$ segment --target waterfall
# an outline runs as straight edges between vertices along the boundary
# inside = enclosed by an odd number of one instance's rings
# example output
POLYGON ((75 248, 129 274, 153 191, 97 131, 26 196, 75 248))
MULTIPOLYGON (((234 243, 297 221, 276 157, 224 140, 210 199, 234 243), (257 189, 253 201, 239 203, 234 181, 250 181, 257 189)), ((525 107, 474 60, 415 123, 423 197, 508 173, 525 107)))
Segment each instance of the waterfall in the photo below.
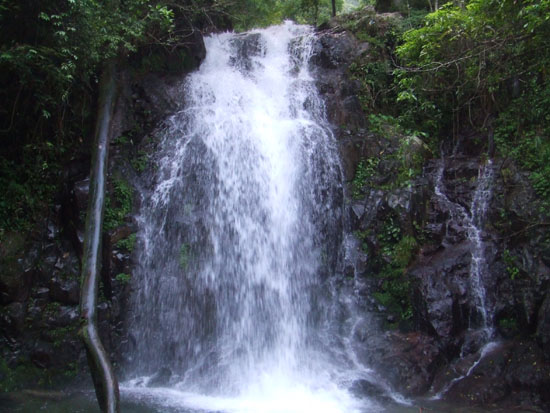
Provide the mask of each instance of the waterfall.
POLYGON ((345 357, 345 339, 339 339, 334 320, 335 297, 331 279, 341 258, 343 194, 340 167, 334 140, 308 64, 311 51, 312 29, 287 23, 279 26, 240 35, 228 33, 206 37, 207 56, 199 71, 188 76, 182 91, 183 110, 168 118, 156 160, 157 168, 148 191, 144 191, 139 219, 138 266, 134 275, 135 289, 130 330, 134 347, 128 368, 133 378, 124 384, 123 391, 150 398, 165 406, 181 406, 202 411, 253 412, 351 412, 380 411, 372 401, 354 399, 347 390, 346 371, 355 363, 345 357))
POLYGON ((469 210, 458 202, 453 202, 446 194, 446 190, 443 180, 445 168, 445 162, 442 158, 437 174, 434 190, 436 196, 445 207, 449 213, 450 218, 447 223, 444 244, 452 244, 457 231, 464 231, 471 244, 470 286, 473 300, 476 304, 476 310, 480 319, 478 328, 482 330, 486 341, 493 336, 492 315, 492 308, 486 297, 486 291, 483 279, 487 272, 487 266, 485 258, 485 247, 482 238, 483 227, 487 210, 491 196, 491 186, 494 173, 491 160, 479 167, 477 182, 469 210), (460 228, 449 228, 451 222, 455 227, 460 225, 460 228))
MULTIPOLYGON (((457 232, 465 232, 470 243, 471 259, 469 271, 469 278, 471 298, 476 306, 476 312, 473 316, 477 319, 475 324, 471 326, 466 338, 479 335, 480 340, 476 355, 466 372, 455 377, 433 396, 433 399, 440 399, 453 385, 471 374, 482 359, 498 345, 494 340, 493 311, 493 305, 488 301, 484 279, 488 273, 485 252, 485 244, 482 237, 486 214, 492 194, 492 186, 494 171, 491 159, 479 167, 476 185, 469 210, 458 202, 453 202, 446 194, 446 189, 444 183, 445 161, 443 155, 437 173, 434 191, 436 196, 449 213, 449 218, 443 243, 450 245, 454 243, 457 232), (448 227, 452 223, 454 228, 448 227)), ((465 358, 465 346, 462 347, 460 357, 465 358)))
POLYGON ((472 260, 470 270, 471 280, 477 303, 477 307, 481 315, 481 324, 486 341, 491 339, 494 333, 493 322, 493 311, 492 306, 488 301, 486 297, 486 288, 483 282, 483 278, 488 272, 485 254, 485 247, 482 237, 482 229, 484 224, 488 206, 492 194, 491 190, 492 186, 494 173, 491 160, 488 160, 486 164, 481 167, 478 174, 478 182, 474 194, 471 207, 471 221, 468 228, 468 235, 473 244, 472 255, 472 260))

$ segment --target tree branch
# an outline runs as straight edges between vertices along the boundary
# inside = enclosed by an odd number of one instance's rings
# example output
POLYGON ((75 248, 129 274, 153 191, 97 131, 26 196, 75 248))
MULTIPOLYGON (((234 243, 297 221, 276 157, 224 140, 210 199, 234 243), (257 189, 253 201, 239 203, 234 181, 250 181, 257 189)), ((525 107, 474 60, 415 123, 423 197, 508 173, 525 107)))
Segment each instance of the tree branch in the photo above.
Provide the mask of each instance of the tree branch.
POLYGON ((100 266, 101 266, 100 249, 103 218, 105 183, 108 155, 109 137, 109 128, 115 99, 114 62, 108 62, 105 67, 100 83, 100 91, 98 113, 95 132, 95 144, 93 151, 92 166, 90 184, 90 196, 88 206, 83 252, 82 273, 82 286, 80 303, 81 309, 81 328, 79 333, 84 343, 97 397, 101 411, 107 413, 119 413, 119 392, 118 383, 108 356, 99 338, 96 313, 100 266))

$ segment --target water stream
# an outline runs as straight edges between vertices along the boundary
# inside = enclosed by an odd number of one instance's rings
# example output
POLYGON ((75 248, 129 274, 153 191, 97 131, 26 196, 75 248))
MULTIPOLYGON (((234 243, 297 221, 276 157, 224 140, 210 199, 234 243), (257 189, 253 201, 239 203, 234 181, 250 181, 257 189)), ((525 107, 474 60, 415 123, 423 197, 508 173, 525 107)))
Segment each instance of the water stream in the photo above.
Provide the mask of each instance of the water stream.
POLYGON ((335 144, 309 65, 312 31, 307 27, 287 24, 241 35, 221 34, 206 38, 207 57, 198 71, 187 78, 182 97, 186 101, 183 110, 168 119, 157 160, 158 169, 152 180, 152 190, 144 192, 139 222, 138 262, 131 329, 134 346, 129 369, 131 379, 122 385, 123 393, 171 408, 181 407, 185 411, 238 412, 378 412, 383 409, 370 399, 356 399, 348 390, 354 378, 370 376, 370 371, 348 355, 345 333, 334 317, 342 312, 331 279, 342 257, 342 222, 343 194, 340 167, 335 144))
MULTIPOLYGON (((452 201, 447 195, 444 183, 445 159, 443 155, 438 169, 435 187, 435 194, 439 199, 440 203, 445 206, 450 216, 448 223, 461 226, 458 231, 464 231, 471 245, 471 262, 469 272, 469 278, 470 286, 469 291, 476 306, 474 314, 470 316, 471 320, 470 330, 467 335, 476 336, 481 346, 477 350, 477 356, 465 373, 457 376, 444 386, 434 395, 433 399, 440 399, 453 385, 471 374, 482 359, 497 346, 494 335, 494 326, 493 322, 494 314, 493 306, 487 297, 485 278, 488 273, 485 251, 485 244, 482 236, 487 210, 492 194, 491 190, 494 173, 492 161, 488 161, 479 167, 475 191, 468 209, 459 203, 452 201)), ((443 241, 453 243, 452 239, 456 236, 457 228, 447 228, 446 236, 451 239, 443 241)), ((460 357, 464 359, 466 349, 463 345, 460 357)))

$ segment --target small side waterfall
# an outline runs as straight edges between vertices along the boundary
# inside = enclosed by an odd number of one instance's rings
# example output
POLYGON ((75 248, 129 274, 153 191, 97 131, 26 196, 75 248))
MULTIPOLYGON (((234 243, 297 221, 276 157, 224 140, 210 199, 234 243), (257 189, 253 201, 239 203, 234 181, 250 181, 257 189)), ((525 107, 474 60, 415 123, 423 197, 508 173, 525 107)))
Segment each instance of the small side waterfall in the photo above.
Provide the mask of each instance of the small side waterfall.
MULTIPOLYGON (((450 215, 449 223, 460 226, 459 231, 465 231, 468 239, 472 244, 470 249, 472 256, 470 268, 470 279, 471 295, 476 304, 476 310, 480 319, 477 325, 471 326, 475 329, 481 329, 487 341, 493 334, 492 317, 492 305, 487 301, 485 287, 483 279, 487 271, 487 267, 485 259, 485 248, 482 236, 483 227, 487 210, 491 196, 491 185, 494 174, 491 159, 485 164, 480 166, 475 190, 469 210, 458 202, 453 202, 446 194, 446 189, 442 179, 445 169, 445 162, 443 158, 439 166, 434 190, 441 203, 445 206, 450 215)), ((457 229, 447 227, 444 243, 449 243, 448 239, 455 237, 457 229)))
POLYGON ((343 373, 355 364, 345 356, 346 345, 333 318, 338 306, 330 279, 341 259, 343 194, 340 168, 334 141, 308 66, 312 29, 287 23, 283 25, 242 35, 220 34, 206 38, 207 56, 199 71, 188 77, 182 98, 186 100, 183 110, 168 119, 157 160, 158 170, 151 180, 152 190, 144 194, 139 222, 139 257, 131 334, 135 343, 131 364, 134 378, 123 387, 124 391, 151 398, 166 406, 182 406, 190 410, 240 412, 349 412, 381 411, 366 399, 359 403, 347 390, 350 375, 343 373))
POLYGON ((487 265, 485 257, 485 247, 482 237, 482 230, 485 220, 485 218, 492 193, 491 188, 494 172, 492 165, 492 161, 488 160, 479 170, 477 186, 475 190, 471 207, 471 219, 468 225, 468 234, 469 238, 473 244, 472 255, 472 259, 470 271, 473 291, 476 298, 478 310, 481 316, 481 326, 486 341, 491 339, 494 333, 493 322, 493 305, 487 301, 486 292, 486 288, 484 284, 484 277, 487 272, 487 265))
MULTIPOLYGON (((491 187, 494 175, 492 160, 487 161, 479 167, 475 190, 469 208, 451 200, 446 194, 446 189, 444 184, 445 160, 443 156, 438 169, 435 187, 435 193, 439 200, 446 208, 450 215, 447 225, 444 243, 452 243, 459 232, 465 232, 467 238, 471 244, 471 260, 469 272, 469 291, 472 301, 476 303, 475 313, 470 316, 470 334, 478 337, 481 347, 477 349, 477 356, 465 373, 456 377, 440 390, 433 398, 438 400, 456 383, 464 378, 469 376, 481 360, 495 347, 493 322, 494 314, 494 307, 487 297, 485 278, 488 272, 485 251, 485 244, 482 237, 486 214, 492 196, 491 187), (451 222, 456 226, 453 228, 448 227, 451 222), (456 228, 457 224, 461 228, 456 228)), ((465 347, 461 351, 461 358, 465 356, 465 347)))

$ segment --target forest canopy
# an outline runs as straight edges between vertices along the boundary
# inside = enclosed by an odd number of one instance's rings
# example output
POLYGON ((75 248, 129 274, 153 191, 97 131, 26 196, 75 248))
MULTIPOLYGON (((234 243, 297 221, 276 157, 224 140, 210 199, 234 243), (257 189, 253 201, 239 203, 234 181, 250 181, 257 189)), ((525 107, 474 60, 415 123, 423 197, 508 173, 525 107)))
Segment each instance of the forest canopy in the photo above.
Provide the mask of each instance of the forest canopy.
MULTIPOLYGON (((3 104, 0 110, 0 191, 0 236, 6 230, 28 227, 37 212, 50 204, 64 164, 87 150, 92 130, 99 73, 104 62, 113 58, 121 62, 151 47, 170 48, 182 43, 191 31, 199 30, 203 33, 233 28, 240 30, 277 23, 289 18, 302 23, 318 24, 329 19, 332 12, 332 0, 95 0, 0 0, 0 98, 3 104)), ((547 69, 550 63, 550 0, 457 0, 453 1, 417 0, 407 2, 392 0, 361 0, 358 5, 374 5, 380 11, 397 11, 410 23, 409 30, 394 30, 384 52, 392 56, 392 64, 385 69, 390 110, 404 128, 422 131, 436 140, 448 133, 458 134, 461 128, 470 127, 475 130, 491 129, 497 148, 506 156, 517 158, 532 172, 539 192, 550 196, 550 183, 541 177, 550 175, 543 165, 550 165, 550 146, 548 140, 550 94, 547 69)), ((334 2, 337 11, 343 10, 344 0, 334 2)))

